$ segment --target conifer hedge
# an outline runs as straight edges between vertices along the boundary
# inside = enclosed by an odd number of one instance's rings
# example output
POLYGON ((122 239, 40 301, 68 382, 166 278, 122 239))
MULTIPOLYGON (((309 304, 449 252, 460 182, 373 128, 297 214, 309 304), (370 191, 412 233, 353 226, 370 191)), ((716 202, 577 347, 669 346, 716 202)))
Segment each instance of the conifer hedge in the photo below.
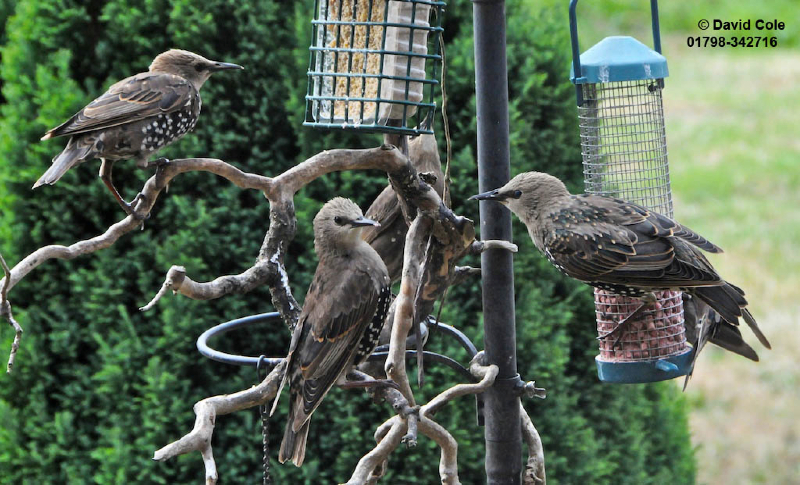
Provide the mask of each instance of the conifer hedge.
MULTIPOLYGON (((159 287, 169 266, 181 263, 196 280, 243 271, 253 262, 268 225, 268 207, 261 194, 243 191, 206 172, 180 175, 158 202, 143 231, 128 235, 109 249, 71 261, 51 261, 36 270, 12 291, 11 300, 26 333, 13 375, 0 377, 0 484, 100 484, 201 483, 204 469, 198 453, 162 463, 151 462, 153 451, 185 434, 193 425, 192 404, 199 399, 248 387, 256 381, 255 371, 208 362, 195 351, 195 338, 207 328, 225 320, 272 310, 267 289, 208 302, 168 297, 145 315, 137 311, 159 287)), ((380 136, 321 132, 302 127, 312 2, 234 0, 0 0, 2 104, 0 108, 0 250, 11 264, 45 243, 68 244, 100 233, 123 215, 98 178, 96 161, 72 170, 55 186, 29 190, 62 146, 62 141, 39 142, 38 138, 121 78, 146 69, 155 54, 175 46, 246 66, 247 71, 218 74, 203 87, 203 112, 195 131, 162 153, 169 158, 204 156, 220 158, 255 173, 278 174, 324 148, 376 146, 380 136)), ((549 389, 547 400, 525 403, 543 438, 550 484, 630 484, 693 483, 695 466, 688 433, 685 403, 675 385, 612 386, 598 383, 593 360, 596 351, 590 288, 566 280, 535 252, 522 226, 514 226, 521 252, 515 257, 520 374, 549 389)), ((510 0, 507 5, 512 171, 540 170, 556 174, 577 189, 581 180, 573 89, 568 83, 568 38, 563 5, 555 8, 534 1, 510 0)), ((276 483, 319 484, 346 480, 359 458, 373 445, 372 432, 390 411, 372 404, 362 392, 333 390, 315 415, 304 468, 272 465, 276 483)), ((453 148, 453 206, 458 213, 477 219, 477 205, 464 200, 476 191, 474 71, 470 2, 451 3, 445 17, 448 70, 447 84, 453 148)), ((297 194, 298 233, 286 259, 295 294, 302 299, 315 267, 311 219, 324 202, 335 195, 350 196, 365 208, 387 182, 381 173, 352 172, 327 176, 297 194)), ((219 418, 213 444, 222 483, 256 483, 260 478, 260 427, 256 410, 219 418)), ((458 440, 462 483, 483 483, 483 430, 474 423, 474 399, 462 399, 436 415, 458 440)), ((385 483, 437 483, 438 451, 428 439, 421 439, 418 448, 394 453, 385 483)), ((441 319, 462 328, 481 346, 480 282, 476 281, 451 290, 441 319)), ((229 335, 218 343, 222 350, 253 355, 284 355, 290 336, 282 325, 229 335)), ((149 174, 129 163, 118 163, 114 176, 124 196, 131 199, 149 174)), ((447 369, 428 368, 425 399, 458 379, 447 369)), ((276 453, 285 417, 285 405, 273 420, 271 445, 276 453)), ((429 348, 467 360, 453 345, 433 340, 429 348)), ((0 331, 0 351, 7 352, 13 334, 5 325, 0 331)))

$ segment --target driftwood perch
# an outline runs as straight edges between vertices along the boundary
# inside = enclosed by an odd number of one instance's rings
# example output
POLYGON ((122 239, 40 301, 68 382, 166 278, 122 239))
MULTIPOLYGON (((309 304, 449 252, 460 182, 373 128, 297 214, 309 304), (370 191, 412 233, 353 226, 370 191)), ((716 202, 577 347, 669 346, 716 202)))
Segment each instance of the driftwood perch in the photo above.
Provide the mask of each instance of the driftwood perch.
MULTIPOLYGON (((392 145, 372 149, 323 151, 274 178, 242 171, 220 160, 200 158, 173 160, 145 182, 133 214, 111 226, 103 234, 68 246, 52 245, 37 249, 10 270, 2 260, 5 277, 0 282, 0 316, 10 322, 16 333, 8 364, 10 373, 23 331, 12 317, 8 294, 19 281, 41 264, 50 259, 70 259, 106 248, 138 227, 149 215, 158 198, 174 177, 189 171, 206 171, 224 178, 241 188, 261 191, 270 205, 270 224, 254 264, 241 274, 221 276, 209 282, 194 281, 180 265, 170 268, 159 291, 141 310, 151 310, 168 291, 196 300, 207 300, 250 291, 262 285, 268 285, 273 303, 289 329, 293 328, 302 309, 292 294, 284 262, 287 247, 295 236, 297 225, 293 199, 297 191, 321 176, 335 171, 371 169, 385 171, 403 207, 403 214, 411 223, 407 232, 400 292, 387 319, 390 349, 385 364, 386 375, 397 383, 401 390, 385 389, 379 397, 391 404, 396 414, 377 428, 375 435, 377 446, 359 461, 348 484, 373 483, 383 474, 388 457, 402 442, 413 447, 419 433, 433 439, 441 449, 439 473, 442 484, 458 484, 457 443, 449 432, 432 419, 436 412, 448 402, 460 396, 482 392, 494 383, 498 368, 473 360, 469 370, 480 382, 459 384, 447 389, 426 404, 417 406, 405 369, 406 340, 415 325, 432 311, 435 303, 452 284, 476 273, 473 268, 455 266, 466 255, 497 247, 515 251, 517 247, 505 242, 475 242, 474 222, 453 213, 426 181, 434 181, 427 175, 420 176, 406 157, 392 145)), ((282 362, 258 386, 233 394, 204 399, 193 406, 196 416, 194 429, 181 439, 157 451, 153 459, 160 461, 192 451, 200 451, 206 468, 206 484, 216 483, 218 475, 210 443, 217 416, 264 404, 274 399, 285 368, 282 362)), ((543 483, 544 472, 540 441, 526 413, 521 424, 530 449, 529 468, 535 483, 543 483)), ((370 378, 362 373, 359 378, 370 378)))

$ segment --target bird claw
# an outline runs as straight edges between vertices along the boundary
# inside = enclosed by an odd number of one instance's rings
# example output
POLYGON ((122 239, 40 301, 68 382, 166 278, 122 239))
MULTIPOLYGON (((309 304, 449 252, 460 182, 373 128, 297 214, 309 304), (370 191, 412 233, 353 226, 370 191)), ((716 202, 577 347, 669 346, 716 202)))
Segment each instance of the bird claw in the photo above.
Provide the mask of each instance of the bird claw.
POLYGON ((123 210, 128 215, 139 221, 144 221, 150 219, 150 213, 148 212, 143 215, 137 212, 135 209, 137 205, 140 201, 144 199, 144 195, 142 193, 138 193, 130 203, 128 203, 123 200, 120 201, 120 204, 123 210))
MULTIPOLYGON (((154 166, 156 167, 155 175, 157 184, 159 182, 164 170, 171 162, 170 160, 164 157, 157 158, 159 159, 148 162, 146 166, 150 168, 154 166)), ((169 191, 169 187, 168 183, 164 186, 167 193, 169 191)))
POLYGON ((628 318, 626 318, 621 321, 610 331, 603 335, 596 337, 596 339, 602 341, 612 337, 615 337, 611 348, 614 349, 619 345, 621 339, 624 332, 624 327, 628 320, 628 318))
POLYGON ((372 388, 376 389, 385 388, 392 388, 399 391, 401 386, 391 379, 374 379, 376 380, 354 381, 348 381, 339 385, 340 388, 347 389, 351 389, 372 388))
POLYGON ((149 168, 154 166, 158 169, 165 167, 170 164, 170 160, 164 157, 163 157, 158 158, 158 159, 148 162, 147 167, 149 168))
POLYGON ((657 299, 654 293, 648 292, 643 295, 640 299, 641 303, 635 310, 622 320, 610 331, 603 335, 597 337, 598 340, 604 340, 613 336, 615 337, 612 347, 613 350, 619 344, 628 321, 636 319, 640 317, 647 306, 655 302, 657 299))

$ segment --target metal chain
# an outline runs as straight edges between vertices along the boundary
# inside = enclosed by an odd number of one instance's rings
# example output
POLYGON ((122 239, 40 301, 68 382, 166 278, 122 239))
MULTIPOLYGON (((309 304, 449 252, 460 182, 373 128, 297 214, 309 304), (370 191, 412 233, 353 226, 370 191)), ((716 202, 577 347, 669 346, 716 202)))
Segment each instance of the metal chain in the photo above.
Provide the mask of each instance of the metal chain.
MULTIPOLYGON (((262 442, 263 460, 263 485, 272 485, 273 483, 269 466, 269 413, 267 404, 266 403, 259 406, 259 411, 261 419, 262 442)), ((257 365, 257 378, 259 383, 263 381, 266 377, 266 371, 262 366, 266 357, 262 354, 259 358, 257 365), (264 370, 264 374, 262 377, 262 368, 264 370)))

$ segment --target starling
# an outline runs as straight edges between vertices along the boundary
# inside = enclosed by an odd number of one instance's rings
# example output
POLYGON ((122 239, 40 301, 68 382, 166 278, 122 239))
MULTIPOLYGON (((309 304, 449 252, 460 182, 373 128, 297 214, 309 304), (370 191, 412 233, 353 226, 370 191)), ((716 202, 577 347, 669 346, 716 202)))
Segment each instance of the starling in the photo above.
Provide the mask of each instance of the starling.
POLYGON ((770 349, 770 345, 747 308, 747 302, 741 289, 723 280, 700 250, 718 254, 721 249, 693 231, 667 217, 638 205, 615 198, 589 194, 571 195, 560 180, 545 173, 530 172, 517 175, 503 187, 470 197, 481 200, 494 200, 504 204, 524 222, 536 247, 563 273, 590 285, 616 294, 641 299, 643 303, 611 333, 620 332, 624 323, 640 313, 647 303, 655 300, 654 291, 669 290, 683 291, 712 309, 725 321, 723 332, 738 330, 739 317, 743 318, 763 345, 770 349))
POLYGON ((290 388, 290 407, 287 424, 279 454, 279 461, 292 460, 296 466, 302 466, 311 416, 336 381, 342 382, 350 368, 363 362, 375 348, 390 302, 390 283, 386 267, 376 251, 360 238, 361 227, 375 226, 379 223, 363 217, 360 207, 348 199, 337 197, 325 204, 314 219, 315 250, 320 260, 306 296, 304 306, 294 331, 288 357, 288 365, 282 386, 288 381, 290 388))
MULTIPOLYGON (((367 210, 365 216, 380 223, 380 227, 368 227, 362 233, 362 238, 376 250, 386 264, 392 283, 401 279, 404 253, 404 245, 408 226, 404 217, 396 194, 390 184, 379 195, 367 210)), ((434 135, 421 135, 409 141, 409 159, 418 173, 430 173, 436 178, 432 188, 442 197, 445 183, 437 144, 434 135)))
MULTIPOLYGON (((125 159, 135 159, 138 167, 147 168, 149 156, 181 137, 194 128, 201 109, 199 90, 212 73, 223 70, 244 68, 235 64, 211 61, 199 55, 183 50, 172 49, 157 56, 150 65, 148 72, 136 74, 112 85, 106 92, 62 124, 48 131, 41 140, 70 135, 66 148, 54 158, 51 166, 33 186, 34 189, 45 184, 54 185, 71 167, 98 157, 101 161, 100 177, 127 214, 132 214, 132 205, 124 201, 112 183, 112 168, 115 161, 125 159)), ((162 159, 157 164, 162 165, 167 162, 162 159)))

